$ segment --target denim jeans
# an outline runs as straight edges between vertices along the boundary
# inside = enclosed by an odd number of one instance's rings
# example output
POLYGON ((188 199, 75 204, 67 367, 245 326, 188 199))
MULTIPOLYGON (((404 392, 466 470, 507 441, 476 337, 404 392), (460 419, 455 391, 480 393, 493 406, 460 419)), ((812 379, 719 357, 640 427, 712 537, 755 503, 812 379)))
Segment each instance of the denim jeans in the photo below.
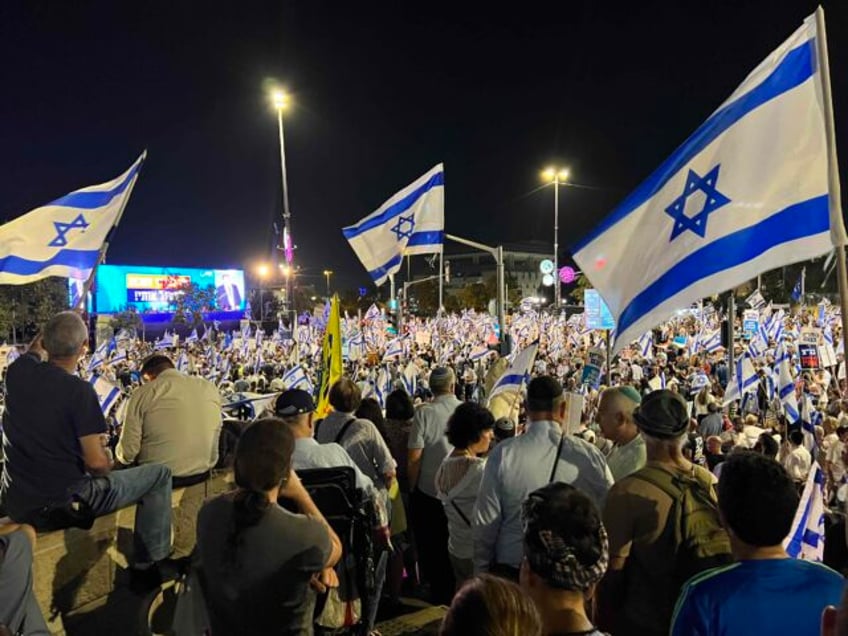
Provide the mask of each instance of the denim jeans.
POLYGON ((170 469, 161 464, 147 464, 140 466, 114 471, 104 476, 88 477, 75 485, 71 490, 91 506, 97 517, 136 503, 136 511, 134 531, 134 560, 136 564, 144 564, 165 559, 171 552, 171 502, 172 486, 170 469))

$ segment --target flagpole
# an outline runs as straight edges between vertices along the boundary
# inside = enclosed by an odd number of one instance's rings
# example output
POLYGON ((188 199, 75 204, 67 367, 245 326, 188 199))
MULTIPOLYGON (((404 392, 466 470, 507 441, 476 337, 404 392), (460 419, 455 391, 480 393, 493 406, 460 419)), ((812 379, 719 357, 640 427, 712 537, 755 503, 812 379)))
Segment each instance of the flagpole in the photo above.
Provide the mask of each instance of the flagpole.
POLYGON ((439 276, 438 305, 437 315, 440 315, 442 311, 443 305, 444 277, 444 268, 443 257, 444 245, 442 245, 439 254, 439 276))
POLYGON ((76 312, 85 313, 86 301, 94 281, 97 269, 104 260, 110 243, 116 229, 120 222, 131 195, 147 156, 147 150, 145 149, 140 158, 139 168, 135 176, 128 187, 128 190, 113 224, 106 237, 101 247, 95 264, 85 283, 81 294, 76 306, 72 310, 76 312))
POLYGON ((828 200, 830 213, 831 231, 835 246, 842 326, 842 335, 844 350, 848 353, 848 268, 846 264, 845 245, 846 239, 841 207, 841 191, 838 160, 835 138, 835 129, 830 81, 829 59, 827 50, 825 21, 823 9, 818 7, 815 14, 817 35, 816 39, 817 55, 820 65, 820 75, 823 101, 825 132, 829 155, 828 168, 829 194, 828 200))

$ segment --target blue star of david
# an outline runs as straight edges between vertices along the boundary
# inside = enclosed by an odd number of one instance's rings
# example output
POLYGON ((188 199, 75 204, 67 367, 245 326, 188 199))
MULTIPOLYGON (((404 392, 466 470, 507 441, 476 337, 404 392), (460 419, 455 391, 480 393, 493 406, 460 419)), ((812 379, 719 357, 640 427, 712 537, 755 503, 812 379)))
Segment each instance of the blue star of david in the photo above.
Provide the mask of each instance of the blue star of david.
POLYGON ((691 231, 701 237, 705 237, 708 217, 713 212, 732 201, 716 189, 720 166, 719 163, 702 177, 690 168, 683 193, 678 197, 665 209, 666 213, 674 219, 675 223, 669 241, 673 241, 678 236, 687 230, 691 231), (690 217, 685 214, 686 203, 688 198, 699 190, 706 196, 703 207, 696 215, 690 217))
POLYGON ((395 225, 389 229, 396 235, 398 241, 405 239, 409 239, 412 235, 415 226, 414 215, 405 216, 401 215, 395 225))
POLYGON ((58 221, 54 221, 54 225, 57 232, 57 235, 48 245, 52 247, 63 247, 67 245, 68 241, 66 236, 69 231, 73 229, 79 229, 84 230, 90 226, 81 212, 72 222, 68 223, 58 221))

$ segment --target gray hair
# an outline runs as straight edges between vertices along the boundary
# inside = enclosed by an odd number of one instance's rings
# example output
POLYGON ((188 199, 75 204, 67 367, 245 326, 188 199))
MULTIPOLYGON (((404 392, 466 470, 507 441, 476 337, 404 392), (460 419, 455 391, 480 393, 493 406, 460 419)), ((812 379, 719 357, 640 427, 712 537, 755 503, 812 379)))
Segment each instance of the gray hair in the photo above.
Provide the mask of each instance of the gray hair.
POLYGON ((57 314, 48 321, 43 330, 43 347, 51 357, 67 357, 76 355, 88 338, 88 330, 84 321, 75 311, 65 311, 57 314))
POLYGON ((448 367, 436 367, 431 373, 429 377, 429 387, 434 394, 438 395, 450 392, 451 386, 455 384, 456 379, 453 370, 448 367))

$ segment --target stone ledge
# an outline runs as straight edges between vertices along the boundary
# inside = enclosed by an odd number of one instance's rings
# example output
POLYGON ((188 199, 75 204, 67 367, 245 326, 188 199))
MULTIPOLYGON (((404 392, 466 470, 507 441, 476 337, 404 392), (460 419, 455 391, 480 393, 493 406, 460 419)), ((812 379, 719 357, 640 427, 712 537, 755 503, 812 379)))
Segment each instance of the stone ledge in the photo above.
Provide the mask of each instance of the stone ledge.
MULTIPOLYGON (((63 616, 74 613, 97 604, 113 593, 116 587, 126 585, 129 578, 120 574, 132 561, 132 536, 136 506, 130 506, 95 520, 94 526, 88 531, 73 528, 65 530, 39 534, 34 557, 34 592, 53 634, 64 634, 63 616)), ((174 557, 186 556, 194 549, 197 514, 205 499, 232 489, 234 485, 232 471, 215 472, 207 482, 174 491, 172 499, 172 518, 174 557)))

